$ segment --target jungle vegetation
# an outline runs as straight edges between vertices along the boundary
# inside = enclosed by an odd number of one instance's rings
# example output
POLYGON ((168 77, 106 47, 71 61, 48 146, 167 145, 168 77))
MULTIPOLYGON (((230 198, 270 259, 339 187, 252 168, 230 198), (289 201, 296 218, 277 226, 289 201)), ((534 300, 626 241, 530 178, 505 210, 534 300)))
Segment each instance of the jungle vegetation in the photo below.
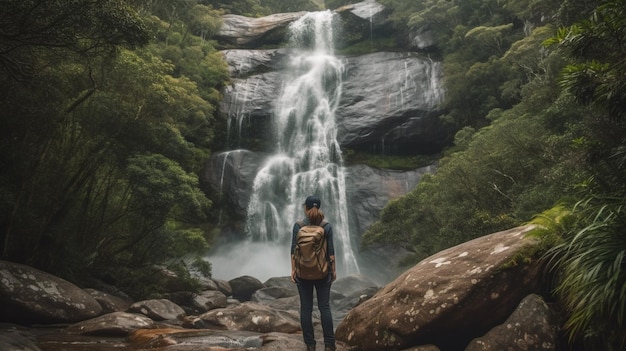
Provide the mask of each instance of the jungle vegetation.
MULTIPOLYGON (((219 29, 223 13, 257 16, 280 12, 334 8, 355 1, 207 0, 81 0, 66 2, 39 0, 0 0, 0 191, 0 258, 39 267, 78 283, 94 278, 114 285, 138 298, 160 293, 153 267, 165 266, 184 275, 191 267, 210 275, 210 264, 200 258, 210 245, 216 221, 211 201, 197 182, 205 159, 224 144, 224 123, 217 114, 221 88, 229 81, 228 71, 211 36, 219 29)), ((363 246, 393 243, 411 252, 405 263, 414 263, 442 249, 493 232, 534 221, 544 227, 536 233, 544 242, 554 281, 554 295, 569 316, 566 325, 572 346, 592 350, 622 350, 626 341, 626 181, 626 100, 626 0, 377 0, 390 8, 395 46, 407 47, 409 34, 428 30, 437 38, 437 46, 427 53, 443 60, 446 95, 443 119, 455 131, 434 175, 427 176, 412 192, 390 203, 363 237, 363 246)), ((395 157, 393 167, 406 168, 395 157)))

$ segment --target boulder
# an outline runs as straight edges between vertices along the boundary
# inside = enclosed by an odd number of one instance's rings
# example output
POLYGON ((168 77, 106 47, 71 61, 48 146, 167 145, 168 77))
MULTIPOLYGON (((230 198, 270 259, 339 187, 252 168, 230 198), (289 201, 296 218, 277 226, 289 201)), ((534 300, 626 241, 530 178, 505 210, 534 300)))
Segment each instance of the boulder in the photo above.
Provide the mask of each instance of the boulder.
POLYGON ((0 260, 0 311, 0 321, 23 323, 41 323, 45 324, 54 323, 71 323, 95 317, 102 313, 102 308, 98 302, 84 290, 65 280, 34 268, 20 264, 0 260))
POLYGON ((539 290, 541 266, 535 261, 514 263, 516 256, 537 242, 524 236, 535 227, 528 225, 484 236, 445 250, 425 259, 388 284, 371 298, 350 311, 336 330, 336 338, 360 350, 399 349, 422 345, 435 345, 443 350, 462 350, 473 338, 485 334, 490 328, 503 322, 515 309, 525 296, 539 290))
POLYGON ((267 287, 279 287, 291 290, 296 294, 298 293, 297 285, 292 282, 290 276, 284 276, 280 277, 273 277, 268 279, 263 283, 267 287))
POLYGON ((73 324, 65 329, 66 333, 74 334, 108 336, 126 336, 135 330, 142 329, 154 328, 155 324, 153 320, 143 315, 121 312, 114 312, 91 319, 73 324))
POLYGON ((293 289, 289 289, 281 287, 267 287, 255 291, 251 297, 251 301, 261 303, 274 300, 280 298, 288 297, 297 295, 298 293, 296 290, 294 293, 293 289))
POLYGON ((336 302, 332 308, 332 313, 334 322, 336 327, 342 321, 350 310, 372 297, 372 296, 381 289, 379 287, 371 286, 372 287, 362 288, 362 289, 353 291, 352 293, 341 299, 336 302))
POLYGON ((231 296, 232 294, 232 288, 228 282, 224 280, 218 279, 214 279, 212 280, 216 283, 217 289, 217 290, 221 292, 225 295, 227 296, 231 296))
POLYGON ((167 294, 167 298, 184 309, 187 315, 193 315, 206 312, 209 310, 216 308, 222 308, 227 306, 227 297, 221 292, 213 290, 204 291, 199 294, 192 292, 179 292, 167 294))
POLYGON ((411 29, 408 34, 409 38, 408 39, 410 47, 415 50, 423 51, 427 51, 436 47, 439 43, 436 36, 434 32, 426 27, 417 27, 411 29))
POLYGON ((465 351, 494 351, 510 349, 512 346, 516 349, 528 351, 556 351, 561 349, 559 345, 559 333, 560 325, 557 311, 546 303, 541 296, 535 294, 531 294, 524 299, 510 317, 501 325, 495 327, 488 332, 485 336, 472 340, 465 351))
POLYGON ((342 277, 337 279, 332 285, 331 289, 339 293, 344 296, 348 296, 358 291, 369 288, 373 287, 378 289, 377 284, 366 277, 362 275, 350 275, 352 276, 342 277))
POLYGON ((116 296, 108 293, 93 289, 83 289, 92 296, 102 307, 104 313, 119 312, 123 312, 127 311, 132 304, 133 300, 127 297, 116 296))
POLYGON ((156 321, 171 320, 180 319, 185 316, 185 312, 182 307, 167 299, 151 299, 137 302, 131 305, 128 312, 140 313, 147 316, 156 321))
POLYGON ((284 37, 279 34, 275 40, 270 39, 276 31, 284 28, 290 23, 302 17, 307 12, 295 12, 293 13, 280 13, 258 18, 254 18, 230 14, 222 16, 222 25, 215 37, 218 41, 221 41, 236 45, 238 47, 243 47, 248 48, 260 46, 264 44, 277 43, 283 41, 284 37))
POLYGON ((251 331, 265 333, 270 332, 293 333, 300 331, 299 314, 286 311, 275 310, 267 306, 250 302, 246 302, 238 306, 222 309, 213 310, 199 316, 206 324, 218 329, 251 331))
POLYGON ((265 287, 261 281, 251 276, 243 276, 232 279, 228 282, 232 288, 232 296, 236 299, 243 302, 251 300, 252 294, 256 291, 265 287))
MULTIPOLYGON (((299 294, 297 294, 292 296, 274 299, 275 300, 269 300, 262 303, 270 308, 275 310, 286 311, 299 311, 300 305, 299 294)), ((314 311, 315 313, 315 308, 314 311)))
POLYGON ((335 12, 340 13, 344 17, 348 14, 359 18, 372 26, 368 29, 372 30, 387 24, 390 11, 383 5, 373 0, 367 0, 361 2, 342 6, 336 9, 335 12))
POLYGON ((207 311, 219 308, 225 308, 228 304, 226 295, 219 291, 202 291, 200 296, 205 298, 206 300, 203 305, 207 311))

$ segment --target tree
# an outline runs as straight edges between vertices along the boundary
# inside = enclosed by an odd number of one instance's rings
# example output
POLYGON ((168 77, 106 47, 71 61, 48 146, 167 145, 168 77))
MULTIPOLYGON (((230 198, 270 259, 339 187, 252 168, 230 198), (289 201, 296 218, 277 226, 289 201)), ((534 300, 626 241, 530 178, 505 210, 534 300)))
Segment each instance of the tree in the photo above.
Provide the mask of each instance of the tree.
POLYGON ((626 1, 616 0, 600 5, 589 18, 558 30, 556 36, 545 43, 555 47, 571 59, 571 63, 564 68, 560 82, 564 94, 582 106, 588 107, 588 117, 582 120, 583 136, 576 141, 585 154, 584 164, 590 175, 579 187, 585 191, 573 210, 574 223, 566 228, 562 242, 549 252, 557 277, 556 293, 568 313, 568 319, 565 324, 571 340, 581 341, 589 350, 622 350, 626 344, 626 266, 624 258, 626 251, 624 232, 626 228, 626 185, 624 181, 626 174, 626 128, 623 107, 626 102, 626 66, 624 62, 626 31, 626 1))
POLYGON ((131 47, 145 44, 149 39, 148 33, 142 22, 122 0, 85 0, 66 2, 39 0, 1 0, 0 5, 3 10, 0 16, 0 65, 3 73, 16 78, 31 74, 36 64, 37 54, 42 51, 59 53, 64 50, 86 56, 94 56, 113 51, 117 45, 127 45, 131 47))

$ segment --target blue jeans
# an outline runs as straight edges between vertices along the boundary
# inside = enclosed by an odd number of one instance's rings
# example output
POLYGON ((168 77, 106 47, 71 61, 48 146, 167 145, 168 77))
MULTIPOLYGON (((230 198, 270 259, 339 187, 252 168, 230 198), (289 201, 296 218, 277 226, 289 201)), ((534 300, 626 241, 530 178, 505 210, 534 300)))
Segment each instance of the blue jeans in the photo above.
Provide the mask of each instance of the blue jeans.
POLYGON ((308 345, 316 345, 312 320, 313 300, 313 289, 315 288, 317 295, 318 306, 320 313, 321 321, 324 337, 324 344, 334 346, 335 340, 333 322, 330 306, 330 291, 332 280, 331 273, 326 278, 319 280, 305 280, 299 278, 296 280, 300 298, 300 318, 304 341, 308 345))

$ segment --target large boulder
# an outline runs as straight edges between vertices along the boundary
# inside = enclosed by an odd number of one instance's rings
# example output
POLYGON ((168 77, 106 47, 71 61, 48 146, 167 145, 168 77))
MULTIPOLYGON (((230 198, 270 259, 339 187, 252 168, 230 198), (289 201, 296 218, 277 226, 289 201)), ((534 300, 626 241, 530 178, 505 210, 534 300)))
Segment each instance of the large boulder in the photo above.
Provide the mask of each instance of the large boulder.
POLYGON ((232 296, 236 299, 243 302, 250 301, 251 297, 257 290, 265 288, 264 284, 261 281, 254 277, 245 275, 247 276, 243 276, 237 277, 229 281, 229 283, 232 288, 232 296))
POLYGON ((137 314, 121 312, 113 312, 88 320, 79 322, 72 325, 65 329, 66 332, 72 334, 108 336, 127 336, 132 332, 139 329, 145 329, 154 328, 155 324, 153 320, 145 316, 137 314))
POLYGON ((149 300, 139 301, 132 304, 128 311, 130 312, 142 314, 156 321, 171 320, 181 319, 186 314, 183 308, 168 299, 151 299, 149 300))
POLYGON ((510 349, 512 346, 519 350, 532 351, 555 351, 560 350, 559 339, 559 331, 560 325, 557 311, 552 307, 547 304, 541 296, 535 294, 531 294, 524 299, 510 317, 502 324, 493 328, 484 336, 473 340, 464 351, 494 351, 510 349))
POLYGON ((103 313, 120 312, 125 312, 131 306, 134 301, 128 297, 120 296, 113 295, 99 290, 87 288, 88 289, 83 289, 88 293, 101 305, 103 309, 103 313))
POLYGON ((0 321, 31 324, 29 323, 71 323, 95 317, 102 313, 102 307, 96 300, 84 290, 65 280, 34 268, 20 264, 0 260, 0 312, 0 321))
POLYGON ((242 331, 249 331, 265 333, 270 332, 295 333, 301 330, 298 313, 294 312, 276 310, 264 305, 250 302, 246 302, 242 304, 234 307, 212 310, 199 316, 208 326, 219 329, 242 331))
POLYGON ((425 259, 390 283, 368 300, 351 310, 337 328, 336 338, 359 350, 375 350, 398 349, 430 344, 438 346, 442 350, 461 350, 475 337, 485 334, 490 328, 503 322, 527 295, 539 290, 541 266, 536 262, 515 262, 515 258, 535 242, 525 236, 534 226, 523 226, 481 237, 448 249, 425 259))

